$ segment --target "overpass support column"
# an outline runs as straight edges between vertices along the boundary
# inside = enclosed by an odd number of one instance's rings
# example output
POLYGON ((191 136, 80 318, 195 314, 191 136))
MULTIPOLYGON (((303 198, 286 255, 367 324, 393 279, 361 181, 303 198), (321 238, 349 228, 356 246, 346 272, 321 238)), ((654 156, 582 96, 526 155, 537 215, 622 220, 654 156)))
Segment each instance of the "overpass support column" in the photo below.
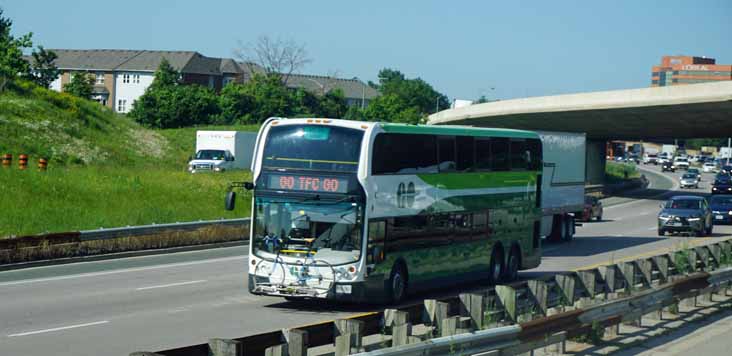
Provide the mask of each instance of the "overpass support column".
POLYGON ((586 145, 586 184, 603 184, 605 180, 606 152, 606 140, 587 140, 586 145))

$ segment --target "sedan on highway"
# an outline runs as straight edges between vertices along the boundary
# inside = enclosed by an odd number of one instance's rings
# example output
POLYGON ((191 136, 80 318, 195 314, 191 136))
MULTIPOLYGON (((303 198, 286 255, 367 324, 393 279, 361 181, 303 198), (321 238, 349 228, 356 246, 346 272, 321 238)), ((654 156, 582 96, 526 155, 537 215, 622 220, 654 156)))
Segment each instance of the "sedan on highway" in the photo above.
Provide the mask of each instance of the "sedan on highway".
POLYGON ((710 199, 710 205, 714 218, 714 224, 732 224, 732 195, 713 195, 710 199))
POLYGON ((703 236, 712 234, 713 226, 712 212, 705 198, 697 196, 676 196, 661 204, 662 209, 658 216, 658 235, 663 236, 667 233, 688 233, 697 236, 703 236))
POLYGON ((732 179, 730 175, 721 173, 717 175, 713 184, 711 194, 732 194, 732 179))
POLYGON ((602 221, 603 209, 602 203, 597 197, 591 196, 585 196, 585 202, 582 217, 582 221, 590 221, 595 218, 598 221, 602 221))
POLYGON ((673 164, 672 162, 667 160, 662 163, 662 172, 668 171, 675 172, 676 168, 673 164))
POLYGON ((698 174, 690 173, 685 173, 680 179, 680 187, 683 188, 699 188, 699 178, 698 174))
POLYGON ((712 173, 717 171, 717 165, 712 161, 708 161, 703 164, 702 169, 704 173, 712 173))

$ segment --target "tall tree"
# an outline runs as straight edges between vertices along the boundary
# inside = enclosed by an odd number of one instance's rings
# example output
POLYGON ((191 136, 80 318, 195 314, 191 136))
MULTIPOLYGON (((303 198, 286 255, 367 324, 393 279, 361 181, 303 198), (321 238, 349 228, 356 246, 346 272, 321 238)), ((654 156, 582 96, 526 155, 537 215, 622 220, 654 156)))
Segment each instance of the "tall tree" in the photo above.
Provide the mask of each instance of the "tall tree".
POLYGON ((175 69, 165 57, 163 57, 154 75, 154 79, 151 87, 157 88, 178 85, 180 77, 180 73, 175 69))
POLYGON ((28 76, 30 73, 30 65, 23 57, 23 49, 32 47, 32 32, 16 38, 11 34, 12 22, 9 18, 3 17, 3 10, 0 8, 0 75, 9 78, 15 78, 21 76, 28 76))
POLYGON ((95 80, 91 74, 84 72, 78 72, 73 74, 70 82, 64 85, 63 90, 75 96, 86 99, 90 99, 91 97, 95 80))
POLYGON ((243 44, 240 42, 239 47, 234 50, 235 56, 247 65, 251 75, 255 74, 257 71, 256 65, 260 66, 267 74, 279 76, 286 85, 291 74, 299 71, 306 65, 311 62, 306 50, 304 44, 299 44, 290 38, 286 40, 279 38, 274 39, 268 36, 264 35, 259 37, 255 43, 251 44, 243 44))
POLYGON ((380 96, 373 99, 367 108, 362 113, 367 120, 391 121, 415 124, 424 122, 427 115, 449 107, 448 98, 435 90, 432 86, 420 78, 410 79, 406 78, 404 74, 397 70, 386 68, 378 73, 379 84, 370 83, 370 85, 381 92, 380 96))
POLYGON ((52 82, 57 79, 61 71, 55 66, 54 62, 57 57, 56 53, 52 51, 48 51, 43 48, 43 46, 38 46, 38 51, 34 51, 32 54, 33 59, 32 66, 32 80, 41 87, 49 88, 52 82))
POLYGON ((220 112, 219 99, 213 91, 208 88, 198 85, 179 85, 179 74, 165 58, 159 65, 152 84, 148 87, 143 95, 135 101, 129 115, 138 122, 149 127, 162 128, 174 128, 211 123, 218 117, 220 112))

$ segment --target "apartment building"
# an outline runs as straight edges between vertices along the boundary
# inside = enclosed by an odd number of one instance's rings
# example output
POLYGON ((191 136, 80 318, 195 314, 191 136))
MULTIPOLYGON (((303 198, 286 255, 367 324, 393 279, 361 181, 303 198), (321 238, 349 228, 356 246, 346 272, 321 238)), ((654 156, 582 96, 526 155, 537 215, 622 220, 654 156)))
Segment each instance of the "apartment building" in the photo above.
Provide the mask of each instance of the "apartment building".
MULTIPOLYGON (((130 111, 134 103, 152 83, 155 72, 164 58, 181 74, 181 83, 186 84, 196 84, 206 86, 218 92, 227 84, 231 82, 243 83, 250 79, 251 70, 262 71, 259 67, 253 64, 247 64, 228 58, 208 57, 193 51, 120 50, 108 49, 76 50, 72 49, 52 49, 58 56, 55 63, 62 73, 50 86, 60 92, 76 73, 85 72, 94 75, 93 99, 119 113, 126 113, 130 111)), ((348 105, 364 107, 380 93, 356 78, 346 79, 309 75, 293 74, 288 81, 288 87, 306 89, 317 95, 321 95, 333 89, 341 89, 345 94, 348 105)))
POLYGON ((732 80, 732 65, 724 65, 716 64, 715 58, 688 56, 663 56, 661 64, 652 67, 651 87, 689 84, 732 80))

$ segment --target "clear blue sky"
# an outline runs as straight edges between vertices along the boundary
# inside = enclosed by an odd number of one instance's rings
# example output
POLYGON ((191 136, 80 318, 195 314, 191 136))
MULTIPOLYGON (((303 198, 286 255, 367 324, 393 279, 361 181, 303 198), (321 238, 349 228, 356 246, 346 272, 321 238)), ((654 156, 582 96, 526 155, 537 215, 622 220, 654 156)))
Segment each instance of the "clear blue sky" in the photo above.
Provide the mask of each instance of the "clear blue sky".
POLYGON ((475 99, 483 93, 492 99, 641 87, 649 87, 651 66, 660 62, 661 55, 682 54, 713 57, 721 64, 732 64, 732 0, 694 1, 404 1, 261 1, 126 0, 114 2, 79 0, 0 0, 0 5, 14 22, 14 33, 34 32, 34 43, 50 48, 78 48, 193 50, 209 56, 231 57, 238 41, 253 42, 260 34, 292 39, 305 45, 313 62, 302 71, 311 74, 326 74, 336 70, 341 76, 375 80, 379 69, 386 67, 398 69, 410 77, 419 76, 451 98, 475 99))

